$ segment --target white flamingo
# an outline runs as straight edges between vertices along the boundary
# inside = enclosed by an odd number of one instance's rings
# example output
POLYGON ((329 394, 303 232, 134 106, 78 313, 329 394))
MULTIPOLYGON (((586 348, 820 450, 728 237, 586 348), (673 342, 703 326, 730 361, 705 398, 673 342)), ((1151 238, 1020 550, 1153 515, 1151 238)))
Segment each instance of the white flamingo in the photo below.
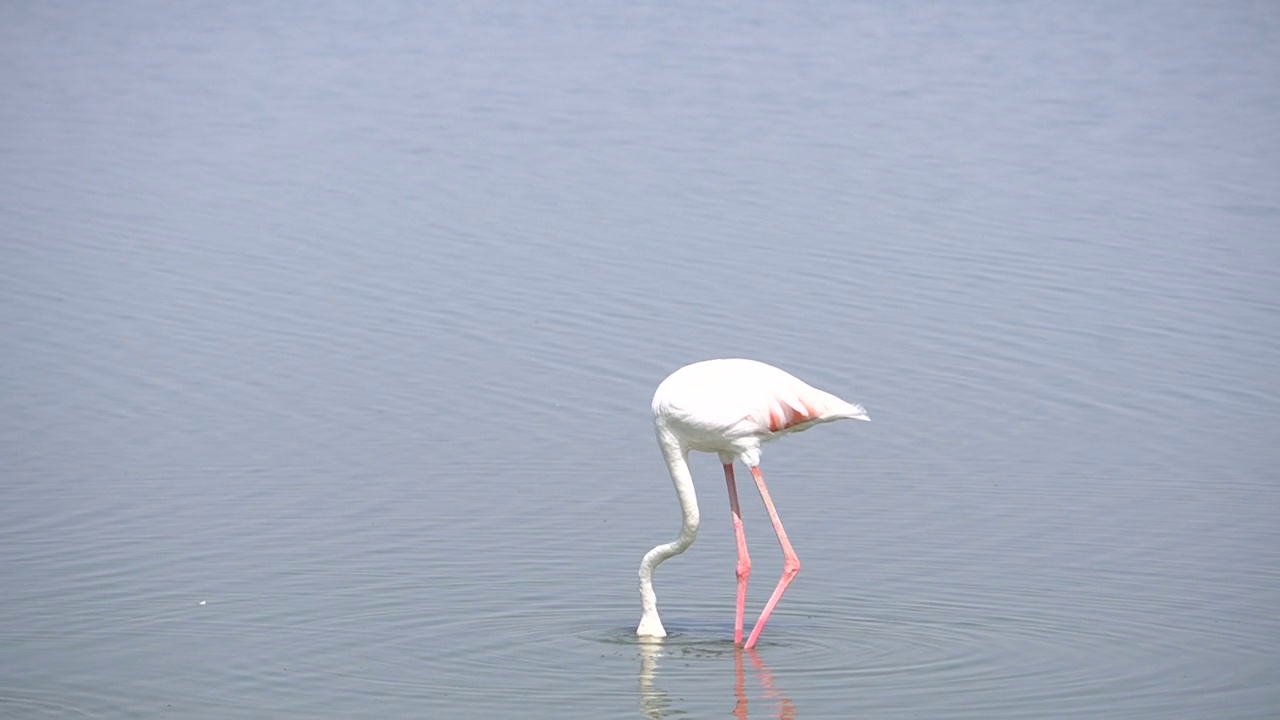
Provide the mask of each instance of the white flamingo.
POLYGON ((733 470, 735 457, 751 471, 784 553, 783 574, 747 640, 745 648, 754 647, 773 609, 801 567, 770 498, 759 465, 762 443, 824 423, 844 419, 870 420, 863 407, 814 388, 782 370, 758 361, 742 359, 719 359, 693 363, 674 372, 659 385, 652 402, 656 434, 678 496, 682 512, 682 528, 676 540, 655 547, 644 556, 639 571, 643 615, 637 629, 638 636, 663 637, 667 634, 658 615, 652 581, 653 570, 662 562, 687 550, 695 539, 699 523, 699 513, 693 481, 686 461, 690 451, 717 452, 723 465, 737 545, 737 590, 734 643, 742 644, 745 596, 751 564, 745 539, 733 470))

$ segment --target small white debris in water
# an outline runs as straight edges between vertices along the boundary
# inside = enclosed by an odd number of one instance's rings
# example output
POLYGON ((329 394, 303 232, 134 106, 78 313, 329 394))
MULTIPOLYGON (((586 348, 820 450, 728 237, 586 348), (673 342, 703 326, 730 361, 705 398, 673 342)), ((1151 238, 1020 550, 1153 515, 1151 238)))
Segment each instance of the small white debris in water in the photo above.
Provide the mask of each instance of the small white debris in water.
POLYGON ((199 605, 205 605, 206 603, 207 602, 203 600, 199 602, 199 605))

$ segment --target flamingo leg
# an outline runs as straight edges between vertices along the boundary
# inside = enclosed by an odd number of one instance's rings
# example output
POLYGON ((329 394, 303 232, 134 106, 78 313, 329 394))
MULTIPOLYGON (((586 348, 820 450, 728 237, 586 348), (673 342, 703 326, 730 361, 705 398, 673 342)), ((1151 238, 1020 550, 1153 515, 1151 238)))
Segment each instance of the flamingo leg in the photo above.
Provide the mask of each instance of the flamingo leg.
POLYGON ((790 543, 767 490, 762 474, 757 466, 752 466, 750 469, 772 522, 784 554, 784 562, 783 573, 779 582, 756 623, 744 647, 749 649, 754 647, 771 613, 789 585, 800 570, 800 562, 790 543))
POLYGON ((732 462, 723 464, 732 515, 732 520, 736 539, 738 560, 736 569, 737 585, 737 596, 736 601, 734 643, 741 646, 744 626, 744 611, 748 579, 750 574, 751 564, 747 546, 736 487, 732 462))

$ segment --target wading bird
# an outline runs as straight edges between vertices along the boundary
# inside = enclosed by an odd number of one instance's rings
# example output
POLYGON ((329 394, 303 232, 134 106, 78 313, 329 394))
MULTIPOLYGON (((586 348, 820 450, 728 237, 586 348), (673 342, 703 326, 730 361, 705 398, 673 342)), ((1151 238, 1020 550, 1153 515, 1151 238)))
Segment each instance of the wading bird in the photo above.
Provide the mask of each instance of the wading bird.
POLYGON ((750 470, 773 525, 784 555, 783 574, 746 641, 746 648, 754 647, 773 609, 801 567, 772 502, 759 467, 762 443, 824 423, 844 419, 870 420, 863 407, 814 388, 782 370, 758 361, 742 359, 720 359, 693 363, 674 372, 659 385, 652 403, 657 440, 669 469, 682 511, 682 527, 676 540, 655 547, 645 555, 638 570, 643 614, 636 632, 638 636, 663 637, 667 634, 659 617, 652 582, 653 570, 662 562, 687 550, 695 539, 699 523, 699 513, 693 481, 686 461, 690 451, 716 452, 723 464, 737 546, 737 592, 734 643, 742 644, 746 591, 751 565, 746 543, 733 470, 733 460, 738 459, 750 470))

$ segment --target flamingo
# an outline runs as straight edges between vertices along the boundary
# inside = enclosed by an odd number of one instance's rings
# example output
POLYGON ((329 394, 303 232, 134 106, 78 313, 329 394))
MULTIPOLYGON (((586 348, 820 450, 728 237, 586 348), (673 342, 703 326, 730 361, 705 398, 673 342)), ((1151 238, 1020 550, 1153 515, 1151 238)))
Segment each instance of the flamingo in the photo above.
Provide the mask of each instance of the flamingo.
POLYGON ((772 502, 760 470, 761 444, 824 423, 844 419, 870 420, 864 408, 817 389, 782 370, 761 362, 745 359, 715 359, 687 365, 671 374, 659 385, 652 402, 656 435, 677 494, 682 512, 682 527, 676 540, 656 546, 644 556, 639 569, 642 615, 636 635, 659 638, 667 634, 659 617, 651 577, 658 564, 687 550, 695 540, 699 522, 699 509, 687 459, 690 451, 717 452, 723 466, 737 546, 737 585, 734 644, 742 645, 746 591, 751 565, 742 522, 733 469, 735 458, 750 470, 773 525, 784 555, 783 573, 744 646, 753 649, 773 609, 801 567, 772 502))

